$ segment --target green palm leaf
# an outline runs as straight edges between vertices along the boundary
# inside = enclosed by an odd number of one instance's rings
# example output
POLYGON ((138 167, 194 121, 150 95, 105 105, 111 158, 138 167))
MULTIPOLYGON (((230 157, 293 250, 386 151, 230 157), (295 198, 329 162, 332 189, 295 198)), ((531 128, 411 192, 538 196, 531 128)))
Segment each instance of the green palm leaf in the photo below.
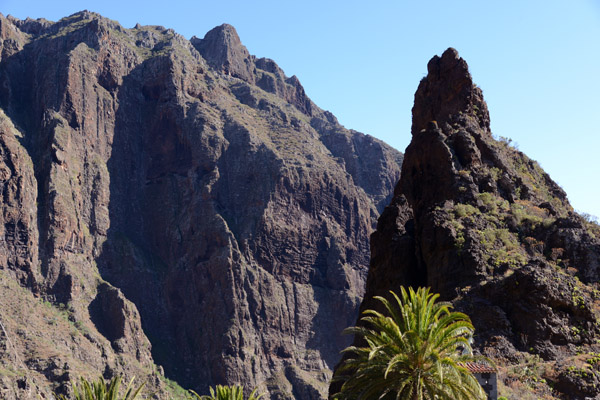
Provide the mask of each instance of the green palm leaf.
MULTIPOLYGON (((210 395, 199 395, 191 389, 190 392, 199 400, 244 400, 243 387, 238 385, 230 386, 217 385, 215 388, 209 387, 210 395)), ((250 394, 247 400, 259 400, 263 395, 257 395, 257 389, 254 389, 250 394)))
MULTIPOLYGON (((72 400, 133 400, 137 398, 145 384, 142 384, 135 389, 133 383, 135 379, 132 379, 126 389, 124 397, 119 397, 119 389, 122 377, 114 377, 109 383, 108 386, 101 376, 96 382, 90 382, 84 378, 80 378, 80 386, 76 383, 72 383, 73 392, 73 396, 72 400)), ((63 395, 59 395, 57 400, 71 400, 63 395)))

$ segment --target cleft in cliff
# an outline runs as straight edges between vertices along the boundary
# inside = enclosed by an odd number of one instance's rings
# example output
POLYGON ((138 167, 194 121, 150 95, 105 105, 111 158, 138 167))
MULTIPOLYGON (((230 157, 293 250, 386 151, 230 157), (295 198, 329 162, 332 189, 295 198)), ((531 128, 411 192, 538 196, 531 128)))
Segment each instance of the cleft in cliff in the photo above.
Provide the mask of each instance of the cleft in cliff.
POLYGON ((599 350, 597 343, 600 333, 598 322, 598 269, 600 257, 600 228, 574 212, 563 190, 532 160, 511 146, 508 139, 495 140, 490 130, 490 117, 481 91, 473 82, 466 63, 454 49, 448 49, 440 57, 436 56, 428 63, 428 75, 418 84, 413 111, 412 140, 406 151, 400 180, 395 188, 394 197, 379 219, 377 229, 371 236, 371 261, 366 292, 361 309, 376 307, 373 296, 386 294, 402 285, 429 286, 471 317, 476 328, 475 348, 498 363, 501 373, 501 390, 519 399, 533 391, 539 396, 564 396, 573 399, 599 395, 596 385, 600 375, 597 365, 589 362, 599 350))

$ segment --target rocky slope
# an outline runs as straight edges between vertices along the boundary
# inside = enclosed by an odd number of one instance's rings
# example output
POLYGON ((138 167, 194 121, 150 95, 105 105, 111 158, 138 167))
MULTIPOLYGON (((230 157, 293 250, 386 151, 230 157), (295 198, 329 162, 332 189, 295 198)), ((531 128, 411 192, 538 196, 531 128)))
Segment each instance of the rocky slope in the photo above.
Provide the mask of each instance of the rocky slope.
POLYGON ((1 304, 0 359, 0 398, 15 399, 50 396, 51 391, 67 392, 70 379, 122 373, 146 380, 158 398, 165 398, 177 386, 165 377, 201 392, 215 383, 240 383, 268 390, 267 398, 313 398, 322 397, 339 351, 347 344, 337 333, 354 321, 363 291, 368 261, 368 237, 382 208, 389 203, 403 156, 375 138, 342 128, 333 115, 312 104, 295 75, 289 79, 272 60, 251 56, 231 26, 223 25, 190 42, 171 30, 156 26, 125 28, 92 12, 80 12, 58 22, 0 17, 0 272, 1 304))
POLYGON ((600 229, 574 212, 561 188, 532 160, 512 147, 508 139, 494 140, 490 130, 490 117, 480 89, 474 85, 466 63, 454 49, 449 49, 440 57, 436 56, 428 63, 428 75, 421 81, 415 95, 411 143, 406 150, 401 178, 395 189, 393 201, 385 209, 371 238, 371 260, 366 293, 361 309, 378 307, 372 296, 384 295, 402 285, 429 286, 471 317, 476 328, 475 347, 483 354, 496 362, 500 371, 500 393, 513 399, 548 398, 583 399, 600 395, 600 367, 598 360, 600 332, 598 320, 599 306, 600 229))

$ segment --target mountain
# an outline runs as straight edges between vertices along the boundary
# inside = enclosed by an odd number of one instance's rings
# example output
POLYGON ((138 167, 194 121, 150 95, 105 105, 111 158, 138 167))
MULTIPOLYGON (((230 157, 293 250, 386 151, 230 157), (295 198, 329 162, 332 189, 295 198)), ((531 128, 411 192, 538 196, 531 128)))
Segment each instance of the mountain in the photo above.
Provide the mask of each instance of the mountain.
MULTIPOLYGON (((471 318, 476 329, 474 347, 499 367, 500 394, 515 399, 544 398, 585 399, 600 395, 600 326, 599 322, 600 302, 600 227, 575 213, 562 189, 532 160, 512 146, 509 139, 493 137, 490 128, 490 117, 482 92, 473 82, 466 63, 454 49, 448 49, 440 57, 434 56, 428 64, 428 74, 418 85, 413 109, 412 140, 406 151, 401 175, 390 204, 385 208, 371 237, 371 258, 365 298, 360 309, 379 308, 372 296, 385 294, 402 286, 428 286, 471 318)), ((331 393, 337 392, 338 386, 332 385, 331 393)))
POLYGON ((129 30, 97 14, 85 10, 56 22, 0 16, 0 312, 0 398, 20 399, 68 392, 70 379, 123 374, 143 380, 159 399, 179 393, 178 385, 203 392, 216 383, 256 385, 272 399, 305 399, 323 397, 340 350, 349 343, 339 332, 354 322, 364 290, 368 263, 368 239, 399 178, 403 155, 375 138, 342 127, 331 113, 322 110, 309 99, 296 76, 287 77, 273 60, 251 56, 232 27, 225 24, 189 41, 173 31, 159 26, 137 26, 129 30))

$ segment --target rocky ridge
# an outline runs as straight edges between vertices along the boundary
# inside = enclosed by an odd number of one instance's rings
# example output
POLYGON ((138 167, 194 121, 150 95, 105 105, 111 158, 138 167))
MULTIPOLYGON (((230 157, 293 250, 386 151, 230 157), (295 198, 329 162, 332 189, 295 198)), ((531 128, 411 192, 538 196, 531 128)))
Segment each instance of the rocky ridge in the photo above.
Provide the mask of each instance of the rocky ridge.
POLYGON ((335 334, 353 322, 363 291, 368 261, 368 236, 399 177, 402 155, 374 138, 342 127, 332 114, 311 103, 297 77, 288 78, 273 60, 251 56, 231 26, 224 25, 189 41, 167 28, 138 25, 130 30, 95 13, 84 11, 54 22, 0 16, 0 213, 0 285, 1 291, 0 396, 11 400, 68 391, 67 381, 83 376, 126 374, 145 378, 158 399, 176 393, 176 383, 202 392, 215 383, 241 383, 268 391, 267 398, 322 398, 339 351, 348 343, 335 334))
MULTIPOLYGON (((600 367, 597 362, 598 351, 600 298, 598 269, 600 258, 600 227, 576 214, 569 204, 565 193, 535 162, 511 146, 509 139, 495 140, 490 130, 490 116, 481 91, 473 82, 466 63, 454 49, 449 49, 440 57, 434 56, 428 64, 428 75, 418 84, 413 111, 412 140, 406 151, 400 180, 395 188, 393 200, 385 209, 371 238, 371 260, 365 297, 360 310, 379 307, 373 296, 385 294, 402 286, 427 286, 470 316, 476 328, 475 347, 499 366, 501 394, 513 399, 536 398, 584 399, 599 395, 600 367)), ((334 384, 331 393, 338 391, 334 384)))

